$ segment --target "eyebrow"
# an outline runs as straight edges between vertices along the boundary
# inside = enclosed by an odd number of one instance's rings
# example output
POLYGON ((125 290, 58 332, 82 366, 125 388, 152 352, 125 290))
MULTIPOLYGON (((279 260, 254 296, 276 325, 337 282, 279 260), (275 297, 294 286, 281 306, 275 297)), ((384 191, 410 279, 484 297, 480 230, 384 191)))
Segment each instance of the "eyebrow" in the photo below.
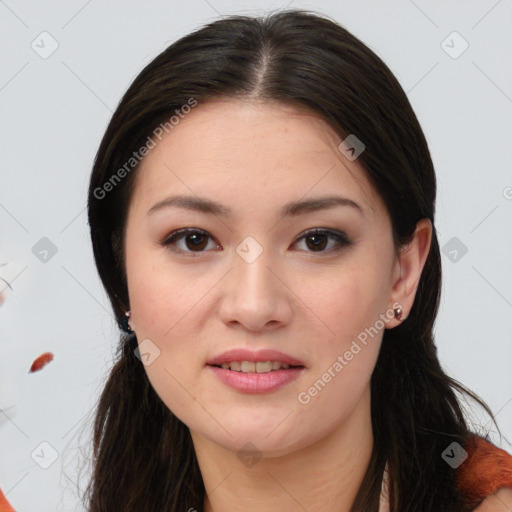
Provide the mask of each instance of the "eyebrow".
MULTIPOLYGON (((293 217, 302 214, 342 206, 347 206, 354 209, 364 216, 364 210, 360 205, 351 199, 340 196, 331 195, 304 200, 299 200, 290 202, 284 205, 279 212, 281 217, 293 217)), ((178 195, 168 197, 160 201, 150 208, 147 215, 168 207, 176 207, 224 217, 232 218, 233 212, 230 208, 213 200, 185 195, 178 195)))

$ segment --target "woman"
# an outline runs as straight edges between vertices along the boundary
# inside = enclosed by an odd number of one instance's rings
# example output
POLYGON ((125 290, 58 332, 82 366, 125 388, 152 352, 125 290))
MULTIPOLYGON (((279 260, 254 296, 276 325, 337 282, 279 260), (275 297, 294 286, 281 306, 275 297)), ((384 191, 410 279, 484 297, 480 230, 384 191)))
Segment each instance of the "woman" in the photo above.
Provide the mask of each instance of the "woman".
POLYGON ((359 40, 330 19, 303 11, 285 11, 261 19, 235 16, 217 21, 173 43, 141 72, 124 96, 112 118, 96 156, 89 189, 89 220, 96 264, 123 332, 117 361, 102 394, 95 420, 93 473, 87 495, 88 511, 223 511, 227 510, 446 511, 497 510, 491 500, 509 501, 512 485, 512 457, 469 429, 454 391, 466 392, 492 414, 483 401, 444 373, 438 361, 432 331, 440 297, 441 275, 439 247, 434 225, 436 179, 426 140, 402 88, 385 64, 359 40))

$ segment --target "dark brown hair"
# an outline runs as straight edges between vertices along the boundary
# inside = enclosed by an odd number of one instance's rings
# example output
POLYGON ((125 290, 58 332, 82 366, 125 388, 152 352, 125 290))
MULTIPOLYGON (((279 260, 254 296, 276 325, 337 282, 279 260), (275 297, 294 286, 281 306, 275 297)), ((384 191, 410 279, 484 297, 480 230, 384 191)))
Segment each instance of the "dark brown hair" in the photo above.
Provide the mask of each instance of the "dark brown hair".
MULTIPOLYGON (((122 332, 117 359, 100 398, 95 418, 93 472, 87 491, 87 507, 90 512, 125 512, 202 510, 205 491, 188 428, 164 405, 151 386, 140 360, 133 353, 137 345, 135 334, 126 332, 125 311, 129 309, 123 254, 124 227, 137 166, 125 167, 135 152, 145 144, 156 128, 193 99, 198 105, 214 98, 254 98, 264 101, 309 107, 343 137, 354 133, 366 146, 358 160, 389 211, 396 248, 410 241, 418 221, 426 217, 434 224, 436 180, 427 142, 404 91, 388 67, 368 47, 332 19, 309 11, 287 10, 260 17, 230 16, 211 23, 171 44, 139 73, 121 100, 102 139, 92 170, 88 202, 89 222, 96 265, 122 332)), ((379 356, 371 380, 371 410, 375 444, 371 460, 352 510, 376 512, 385 462, 389 464, 391 512, 469 511, 457 489, 456 472, 440 455, 454 441, 463 446, 471 434, 455 391, 473 398, 495 420, 486 404, 476 395, 445 373, 439 363, 432 333, 441 291, 441 259, 435 228, 430 249, 411 312, 400 326, 385 331, 379 356)))

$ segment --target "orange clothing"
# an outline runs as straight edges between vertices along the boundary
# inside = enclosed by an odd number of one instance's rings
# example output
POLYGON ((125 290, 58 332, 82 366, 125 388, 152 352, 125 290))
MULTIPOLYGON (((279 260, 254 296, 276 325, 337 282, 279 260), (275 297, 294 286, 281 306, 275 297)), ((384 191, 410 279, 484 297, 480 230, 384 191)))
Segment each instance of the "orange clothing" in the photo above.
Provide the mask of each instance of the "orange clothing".
POLYGON ((496 446, 480 436, 475 436, 468 439, 464 447, 469 456, 457 469, 457 484, 459 489, 465 497, 466 501, 470 508, 475 508, 483 501, 485 497, 492 494, 501 488, 512 487, 512 455, 496 446))
POLYGON ((1 489, 0 490, 0 512, 15 512, 14 508, 10 505, 6 498, 1 489))

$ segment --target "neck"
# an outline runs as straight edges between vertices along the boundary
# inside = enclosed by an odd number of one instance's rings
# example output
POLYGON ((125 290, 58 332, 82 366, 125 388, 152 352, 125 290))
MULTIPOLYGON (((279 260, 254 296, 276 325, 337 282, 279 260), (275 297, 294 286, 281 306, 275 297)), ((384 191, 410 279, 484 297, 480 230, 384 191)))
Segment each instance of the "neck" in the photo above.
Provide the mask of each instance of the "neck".
POLYGON ((213 442, 196 432, 191 432, 206 491, 204 512, 251 512, 259 511, 274 512, 286 510, 316 512, 324 511, 350 512, 352 506, 370 461, 373 445, 370 406, 370 392, 368 387, 353 412, 337 429, 307 446, 278 457, 272 457, 270 453, 266 454, 252 467, 245 467, 238 459, 236 453, 213 442))

